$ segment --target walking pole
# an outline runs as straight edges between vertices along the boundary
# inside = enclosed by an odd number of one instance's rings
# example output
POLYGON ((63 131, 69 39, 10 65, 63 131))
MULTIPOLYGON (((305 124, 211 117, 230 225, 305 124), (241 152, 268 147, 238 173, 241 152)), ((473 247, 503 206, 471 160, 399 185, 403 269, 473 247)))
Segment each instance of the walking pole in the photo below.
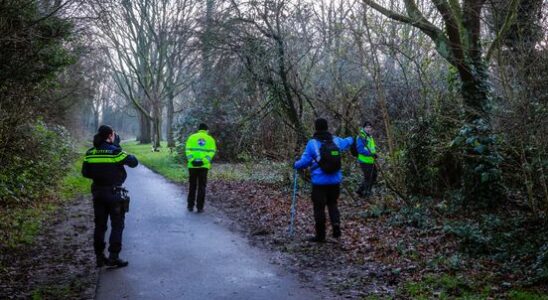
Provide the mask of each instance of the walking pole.
POLYGON ((295 168, 293 176, 293 186, 292 201, 290 213, 290 223, 288 231, 290 237, 294 237, 294 222, 296 206, 296 202, 297 182, 297 171, 295 168))

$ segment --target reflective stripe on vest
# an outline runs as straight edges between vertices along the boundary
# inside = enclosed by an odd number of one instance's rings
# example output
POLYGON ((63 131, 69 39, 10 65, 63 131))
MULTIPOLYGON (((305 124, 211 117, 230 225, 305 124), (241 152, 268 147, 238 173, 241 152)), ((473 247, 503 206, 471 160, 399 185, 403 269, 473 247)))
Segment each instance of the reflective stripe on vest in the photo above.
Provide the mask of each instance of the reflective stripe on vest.
POLYGON ((117 154, 108 155, 104 154, 94 154, 86 155, 84 159, 84 162, 91 163, 103 164, 107 163, 116 164, 122 162, 127 156, 126 152, 121 152, 117 154))

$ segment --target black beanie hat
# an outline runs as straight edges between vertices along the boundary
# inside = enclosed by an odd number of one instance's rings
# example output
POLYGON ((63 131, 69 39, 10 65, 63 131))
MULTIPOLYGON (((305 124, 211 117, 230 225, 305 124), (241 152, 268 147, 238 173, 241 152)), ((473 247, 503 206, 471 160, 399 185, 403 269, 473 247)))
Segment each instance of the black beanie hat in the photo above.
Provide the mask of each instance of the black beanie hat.
POLYGON ((109 137, 113 132, 113 130, 111 126, 107 125, 101 125, 98 129, 98 134, 100 137, 105 139, 109 137))
POLYGON ((368 121, 366 121, 363 123, 363 127, 372 126, 372 123, 368 121))
POLYGON ((103 141, 104 142, 113 132, 113 128, 107 125, 101 125, 98 129, 93 139, 93 143, 94 147, 99 147, 103 141))
POLYGON ((318 131, 327 131, 328 129, 328 124, 327 120, 322 118, 319 118, 315 120, 315 130, 318 131))
POLYGON ((201 130, 208 130, 208 126, 204 123, 200 123, 198 129, 201 130))

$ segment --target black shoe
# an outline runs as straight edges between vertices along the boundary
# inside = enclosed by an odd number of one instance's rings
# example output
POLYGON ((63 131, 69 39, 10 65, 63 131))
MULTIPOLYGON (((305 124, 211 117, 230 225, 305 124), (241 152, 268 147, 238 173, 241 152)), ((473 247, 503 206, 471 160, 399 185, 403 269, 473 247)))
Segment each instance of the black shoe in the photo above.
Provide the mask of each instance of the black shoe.
POLYGON ((311 237, 307 238, 307 241, 310 242, 322 243, 326 242, 325 238, 321 238, 316 236, 311 237))
POLYGON ((339 226, 334 226, 333 229, 333 237, 336 238, 340 238, 341 236, 341 230, 339 226))
POLYGON ((101 267, 105 266, 107 261, 108 261, 107 257, 103 254, 96 256, 96 267, 100 268, 101 267))
POLYGON ((204 209, 203 211, 203 208, 199 208, 198 210, 197 208, 197 213, 203 213, 204 209))
POLYGON ((193 207, 189 207, 187 208, 189 212, 193 212, 194 208, 193 207))
POLYGON ((118 257, 112 258, 114 257, 109 257, 107 261, 106 260, 106 265, 110 267, 115 267, 119 268, 128 266, 128 261, 123 260, 118 257))

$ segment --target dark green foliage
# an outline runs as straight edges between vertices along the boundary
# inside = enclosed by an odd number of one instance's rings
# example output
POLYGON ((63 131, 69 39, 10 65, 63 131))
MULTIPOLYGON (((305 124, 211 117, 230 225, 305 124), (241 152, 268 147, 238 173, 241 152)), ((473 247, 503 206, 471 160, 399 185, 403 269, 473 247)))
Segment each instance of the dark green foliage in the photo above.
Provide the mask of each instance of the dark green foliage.
POLYGON ((417 228, 424 229, 428 229, 434 226, 434 220, 432 216, 431 209, 431 205, 432 199, 426 198, 419 199, 418 197, 416 198, 412 198, 411 202, 415 203, 412 205, 407 205, 402 207, 399 212, 393 214, 390 218, 390 223, 394 225, 403 226, 411 226, 417 228))
POLYGON ((513 291, 508 294, 510 300, 547 300, 548 296, 544 294, 539 294, 531 292, 521 291, 513 291))
POLYGON ((455 104, 447 103, 440 103, 439 111, 428 113, 405 122, 397 123, 397 138, 401 143, 399 154, 396 161, 398 164, 397 168, 402 170, 401 175, 406 192, 411 196, 429 196, 442 197, 446 192, 460 188, 462 181, 462 160, 459 151, 450 147, 450 142, 458 131, 458 124, 452 120, 457 113, 455 104))
POLYGON ((533 281, 538 282, 544 282, 548 281, 548 242, 546 242, 539 250, 534 264, 532 266, 533 277, 533 281))
POLYGON ((72 24, 48 13, 40 11, 38 1, 30 1, 9 0, 0 2, 0 78, 0 166, 0 205, 21 204, 36 200, 52 191, 68 166, 72 153, 72 149, 67 132, 60 127, 47 125, 49 117, 58 114, 57 101, 47 97, 48 92, 53 90, 57 83, 56 77, 65 67, 75 61, 64 45, 71 33, 72 24))
POLYGON ((477 119, 473 123, 464 125, 460 131, 459 135, 453 140, 452 146, 461 150, 464 157, 463 193, 466 200, 466 204, 472 204, 484 207, 488 206, 492 207, 499 203, 502 197, 501 174, 500 166, 502 159, 497 150, 496 137, 492 134, 490 125, 482 119, 477 119))
POLYGON ((520 272, 520 276, 526 277, 529 283, 536 283, 548 279, 548 237, 546 233, 547 224, 545 219, 536 219, 524 214, 520 214, 504 217, 494 214, 487 214, 477 218, 480 221, 466 220, 445 223, 444 230, 448 234, 459 237, 462 251, 473 256, 486 255, 504 264, 504 267, 513 272, 520 272))
POLYGON ((29 203, 55 191, 58 182, 72 165, 71 163, 74 158, 73 142, 67 131, 60 127, 48 127, 44 122, 38 122, 34 124, 29 124, 13 129, 19 139, 11 141, 10 146, 18 150, 9 154, 10 160, 3 160, 3 167, 0 173, 0 204, 4 206, 29 203))
POLYGON ((457 223, 445 225, 444 230, 447 234, 452 234, 460 238, 462 250, 467 251, 474 254, 484 254, 489 252, 489 245, 490 239, 480 230, 479 224, 475 223, 465 222, 459 222, 457 223))
POLYGON ((402 151, 402 163, 406 172, 405 181, 406 188, 409 194, 414 195, 429 195, 433 192, 432 188, 435 186, 436 176, 438 170, 434 164, 436 154, 433 147, 437 142, 434 137, 431 125, 429 121, 421 118, 411 124, 403 125, 409 128, 408 138, 405 142, 404 151, 402 151))
POLYGON ((6 84, 28 84, 32 85, 54 79, 57 73, 74 60, 63 47, 63 41, 69 36, 72 27, 70 23, 53 16, 47 17, 39 13, 37 1, 26 1, 10 0, 0 2, 0 47, 1 51, 0 60, 0 82, 2 86, 6 84))

